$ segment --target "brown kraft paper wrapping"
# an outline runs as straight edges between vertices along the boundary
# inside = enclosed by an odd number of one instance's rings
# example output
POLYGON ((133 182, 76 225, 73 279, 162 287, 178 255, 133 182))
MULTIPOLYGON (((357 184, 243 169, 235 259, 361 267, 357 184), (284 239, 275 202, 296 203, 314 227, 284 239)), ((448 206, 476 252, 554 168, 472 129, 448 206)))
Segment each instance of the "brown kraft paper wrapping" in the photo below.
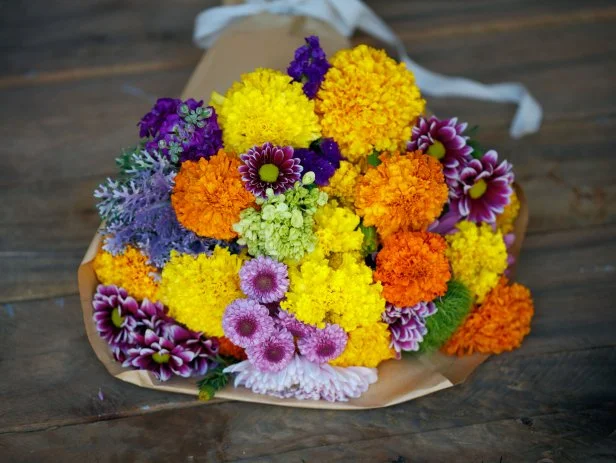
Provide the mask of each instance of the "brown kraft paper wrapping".
MULTIPOLYGON (((223 93, 241 74, 259 67, 268 67, 284 71, 292 58, 294 51, 309 34, 319 35, 323 47, 328 55, 342 48, 350 47, 349 41, 327 25, 309 18, 277 16, 262 14, 235 23, 228 27, 199 63, 182 94, 183 99, 191 97, 208 101, 212 91, 223 93)), ((231 380, 228 386, 217 393, 213 403, 223 399, 297 407, 344 410, 377 408, 395 405, 462 383, 488 356, 479 354, 463 357, 450 357, 437 352, 429 355, 408 356, 400 360, 390 360, 382 363, 378 368, 378 380, 359 398, 344 402, 335 402, 288 399, 256 394, 245 388, 234 388, 231 380)), ((97 356, 111 375, 119 379, 142 387, 171 392, 198 395, 196 379, 175 377, 166 382, 158 382, 150 372, 126 369, 114 360, 106 342, 98 336, 93 320, 92 298, 99 283, 93 269, 92 261, 101 245, 102 238, 98 233, 93 239, 78 271, 78 280, 80 296, 87 336, 97 356)), ((518 258, 528 221, 528 210, 525 197, 520 187, 515 185, 521 204, 520 213, 515 225, 516 238, 512 254, 518 258)))

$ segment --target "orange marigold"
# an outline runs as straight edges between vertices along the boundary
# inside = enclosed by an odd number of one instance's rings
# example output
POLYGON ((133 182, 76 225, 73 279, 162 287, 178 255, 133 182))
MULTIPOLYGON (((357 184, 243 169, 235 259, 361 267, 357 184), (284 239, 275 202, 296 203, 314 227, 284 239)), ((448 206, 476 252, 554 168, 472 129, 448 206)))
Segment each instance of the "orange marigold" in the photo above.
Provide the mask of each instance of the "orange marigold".
POLYGON ((197 161, 187 161, 182 164, 179 172, 175 179, 175 185, 171 199, 175 211, 180 223, 199 235, 219 239, 228 240, 237 237, 237 233, 232 230, 232 225, 239 221, 241 211, 253 205, 255 197, 245 189, 238 170, 240 163, 239 159, 220 150, 217 154, 209 159, 201 158, 197 161))
POLYGON ((384 238, 399 230, 412 231, 425 230, 441 213, 448 197, 448 189, 445 183, 441 162, 430 156, 418 151, 402 155, 395 151, 392 155, 384 154, 380 157, 382 162, 378 167, 370 169, 359 181, 356 190, 355 206, 358 214, 363 217, 365 226, 375 225, 380 235, 384 238))
POLYGON ((244 349, 234 344, 227 338, 223 336, 223 337, 216 338, 219 343, 219 351, 220 355, 232 357, 239 360, 246 360, 247 356, 244 349))
POLYGON ((502 277, 496 287, 488 294, 483 303, 470 314, 442 349, 447 354, 468 355, 478 352, 485 354, 498 354, 519 347, 523 339, 530 331, 530 324, 534 311, 533 301, 529 290, 525 286, 515 283, 509 286, 507 278, 502 277))
POLYGON ((427 232, 406 232, 402 231, 394 234, 385 239, 383 247, 377 256, 377 265, 374 277, 383 284, 383 295, 387 301, 400 307, 409 307, 423 301, 427 302, 445 294, 447 290, 447 283, 451 277, 449 263, 445 255, 447 245, 444 239, 438 234, 427 232))

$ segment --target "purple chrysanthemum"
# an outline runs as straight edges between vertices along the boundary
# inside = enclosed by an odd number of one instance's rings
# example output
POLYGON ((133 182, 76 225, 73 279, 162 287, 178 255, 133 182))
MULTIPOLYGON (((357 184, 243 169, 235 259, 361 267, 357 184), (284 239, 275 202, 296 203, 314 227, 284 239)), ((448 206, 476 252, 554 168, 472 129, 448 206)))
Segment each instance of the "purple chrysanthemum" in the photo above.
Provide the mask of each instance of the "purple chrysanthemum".
POLYGON ((143 116, 139 124, 141 138, 152 137, 146 144, 147 149, 158 149, 173 161, 197 160, 202 157, 208 158, 216 153, 222 146, 222 132, 219 126, 215 110, 211 107, 203 107, 203 102, 190 99, 183 102, 179 99, 161 98, 156 103, 150 112, 143 116))
POLYGON ((93 308, 93 317, 97 331, 102 338, 109 344, 116 359, 122 359, 127 346, 134 342, 134 330, 137 325, 137 313, 140 306, 133 297, 129 296, 125 289, 112 285, 108 286, 98 285, 94 298, 92 302, 93 308))
POLYGON ((450 204, 452 210, 456 211, 462 216, 476 223, 483 222, 494 223, 496 219, 496 214, 501 214, 509 202, 512 192, 512 184, 514 180, 514 175, 512 171, 512 165, 506 161, 498 162, 498 155, 495 150, 490 150, 479 159, 472 159, 464 164, 460 172, 459 179, 451 192, 452 196, 450 204))
POLYGON ((445 235, 453 233, 457 231, 456 225, 463 219, 460 215, 456 210, 449 210, 442 215, 431 224, 428 227, 427 231, 438 234, 445 235))
POLYGON ((311 335, 316 329, 314 326, 301 322, 292 314, 280 309, 279 310, 274 321, 277 326, 290 332, 298 340, 311 335))
POLYGON ((194 358, 188 365, 193 375, 200 376, 206 374, 210 367, 216 364, 215 360, 218 354, 219 348, 218 340, 206 338, 199 332, 195 332, 187 329, 176 324, 172 324, 167 327, 166 337, 177 344, 181 344, 186 350, 194 353, 194 358))
POLYGON ((143 337, 135 346, 128 349, 123 366, 131 366, 138 369, 151 371, 160 381, 167 381, 173 374, 184 377, 189 377, 193 372, 190 366, 195 357, 195 352, 187 349, 182 344, 175 344, 172 340, 158 336, 153 331, 148 329, 143 337))
POLYGON ((303 90, 305 95, 312 100, 315 97, 326 74, 331 65, 326 58, 326 54, 320 46, 318 36, 311 36, 304 39, 306 44, 296 49, 294 56, 294 60, 289 64, 287 71, 294 81, 303 83, 303 90))
POLYGON ((152 302, 146 298, 141 303, 136 313, 135 318, 137 323, 134 329, 139 334, 143 336, 148 329, 152 330, 157 335, 161 337, 168 337, 170 328, 174 325, 174 321, 167 314, 166 309, 161 302, 152 302))
POLYGON ((243 348, 261 343, 271 335, 274 330, 274 322, 269 313, 269 309, 255 301, 247 299, 237 299, 227 307, 223 316, 222 324, 225 335, 232 343, 243 348))
POLYGON ((298 340, 298 348, 301 354, 311 361, 317 363, 324 363, 334 359, 341 355, 345 348, 348 337, 345 331, 339 325, 333 324, 328 324, 324 329, 316 329, 309 335, 298 340))
POLYGON ((260 303, 270 303, 280 301, 283 297, 289 286, 288 272, 286 265, 269 257, 264 256, 260 256, 244 263, 239 273, 241 290, 250 298, 255 300, 260 303))
POLYGON ((251 345, 246 350, 249 361, 258 369, 262 371, 275 372, 279 371, 286 367, 293 358, 295 351, 294 339, 292 334, 288 331, 275 329, 263 342, 251 345))
POLYGON ((294 154, 300 161, 304 172, 311 171, 315 173, 315 184, 319 186, 325 186, 329 184, 329 180, 340 166, 340 162, 342 159, 338 144, 331 138, 324 138, 312 144, 310 149, 296 149, 294 154))
POLYGON ((427 332, 425 321, 426 318, 434 314, 437 310, 436 305, 432 302, 421 302, 412 307, 400 308, 388 303, 382 318, 384 322, 388 323, 391 336, 390 346, 394 348, 399 358, 401 351, 417 351, 419 346, 427 332))
POLYGON ((471 158, 472 147, 467 144, 467 137, 462 134, 467 129, 467 123, 458 123, 456 118, 440 120, 433 116, 428 119, 420 117, 412 130, 411 139, 407 145, 409 151, 420 150, 440 160, 443 165, 443 172, 447 183, 451 186, 457 182, 460 171, 460 165, 471 158))
POLYGON ((247 189, 256 196, 266 197, 266 190, 271 187, 275 194, 279 194, 293 187, 296 182, 300 180, 303 169, 298 158, 294 157, 294 149, 289 146, 282 147, 274 146, 270 143, 266 143, 261 146, 256 146, 250 149, 240 157, 243 163, 238 169, 247 189))

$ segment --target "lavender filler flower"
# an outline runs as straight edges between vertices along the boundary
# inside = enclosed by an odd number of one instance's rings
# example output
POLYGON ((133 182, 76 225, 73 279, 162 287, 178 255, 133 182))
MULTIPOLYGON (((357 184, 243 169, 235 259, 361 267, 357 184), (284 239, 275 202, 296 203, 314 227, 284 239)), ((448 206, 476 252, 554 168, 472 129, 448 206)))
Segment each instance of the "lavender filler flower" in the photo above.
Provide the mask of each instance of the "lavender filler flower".
POLYGON ((239 273, 241 290, 249 297, 260 303, 271 303, 280 301, 283 297, 289 286, 288 272, 286 265, 266 256, 260 256, 244 263, 239 273))
POLYGON ((311 36, 304 39, 306 44, 296 49, 294 59, 290 64, 287 71, 294 81, 303 83, 303 90, 306 96, 311 99, 315 98, 320 86, 323 81, 328 70, 331 66, 326 58, 326 54, 320 46, 318 36, 311 36))
POLYGON ((419 346, 427 332, 425 321, 426 318, 436 313, 437 309, 436 305, 432 302, 421 302, 412 307, 400 308, 388 303, 382 317, 384 322, 388 323, 391 336, 390 347, 394 348, 399 358, 401 351, 415 351, 419 350, 419 346))

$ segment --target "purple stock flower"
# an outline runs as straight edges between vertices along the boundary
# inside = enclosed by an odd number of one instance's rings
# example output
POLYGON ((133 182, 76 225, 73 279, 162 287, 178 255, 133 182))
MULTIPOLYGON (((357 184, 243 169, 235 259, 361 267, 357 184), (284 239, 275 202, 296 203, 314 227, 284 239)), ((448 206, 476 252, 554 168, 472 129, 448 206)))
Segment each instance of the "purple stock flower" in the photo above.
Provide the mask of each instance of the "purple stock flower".
POLYGON ((266 197, 266 190, 271 187, 275 194, 279 194, 293 187, 296 182, 300 180, 303 169, 298 158, 294 157, 294 149, 289 146, 282 147, 274 146, 270 143, 266 143, 261 146, 250 148, 247 153, 239 156, 243 163, 238 169, 245 184, 246 189, 256 196, 266 197))
POLYGON ((308 336, 303 337, 298 340, 298 347, 301 354, 311 361, 317 363, 324 363, 334 359, 341 355, 346 346, 348 336, 344 330, 339 325, 333 324, 328 324, 325 328, 313 330, 308 336))
POLYGON ((249 346, 246 350, 249 361, 258 369, 262 371, 274 372, 279 371, 286 367, 293 358, 295 351, 294 339, 292 334, 288 331, 274 329, 270 335, 261 342, 249 346))
POLYGON ((141 138, 152 137, 146 144, 147 149, 160 149, 162 153, 174 162, 190 160, 197 160, 202 157, 208 158, 216 153, 222 146, 222 132, 219 126, 215 110, 211 107, 203 107, 203 102, 189 99, 184 102, 180 99, 160 98, 149 113, 143 116, 139 124, 141 138))
POLYGON ((195 357, 195 352, 187 349, 181 344, 176 344, 172 340, 158 336, 153 331, 148 329, 145 334, 134 347, 129 348, 126 354, 127 357, 123 364, 124 367, 131 366, 138 369, 151 371, 160 381, 166 381, 174 374, 183 377, 189 377, 193 372, 190 366, 195 357))
POLYGON ((319 43, 319 39, 316 35, 305 38, 306 44, 296 49, 294 56, 294 60, 289 64, 287 71, 294 81, 303 83, 303 90, 307 98, 314 99, 321 85, 330 66, 325 54, 319 43))
POLYGON ((270 315, 269 309, 255 301, 247 299, 237 299, 227 307, 223 316, 222 324, 225 335, 232 343, 243 348, 264 342, 270 336, 274 330, 274 322, 270 315))
POLYGON ((260 303, 270 303, 280 301, 288 289, 289 285, 287 266, 269 257, 264 256, 260 256, 244 263, 239 273, 241 290, 249 297, 260 303))
POLYGON ((475 223, 483 222, 494 223, 496 219, 496 214, 502 213, 505 207, 509 203, 512 192, 512 184, 514 180, 514 175, 512 171, 512 165, 506 161, 498 162, 498 155, 495 150, 490 150, 479 159, 472 159, 466 162, 461 169, 458 182, 451 191, 451 200, 450 205, 452 210, 456 211, 462 216, 475 223))
POLYGON ((316 329, 314 326, 301 322, 292 314, 281 309, 280 308, 274 320, 277 327, 289 331, 293 336, 299 340, 311 335, 316 329))
POLYGON ((315 173, 315 184, 321 186, 325 186, 329 184, 329 180, 340 166, 340 162, 342 159, 338 144, 331 138, 324 138, 317 142, 313 143, 309 149, 304 148, 295 150, 295 155, 300 161, 304 172, 311 171, 315 173))
POLYGON ((399 358, 401 351, 417 351, 421 342, 427 333, 427 329, 425 325, 425 319, 437 312, 436 305, 432 302, 421 302, 412 307, 400 308, 388 303, 382 318, 384 322, 388 323, 391 336, 390 346, 394 348, 399 358))
POLYGON ((447 183, 451 186, 457 182, 460 171, 460 165, 471 158, 472 147, 467 144, 467 137, 462 134, 467 129, 467 123, 458 123, 456 118, 440 120, 433 116, 428 119, 420 117, 412 130, 411 139, 407 145, 407 150, 412 151, 420 150, 440 160, 443 165, 443 172, 447 183))
POLYGON ((137 320, 139 305, 135 299, 127 294, 126 290, 113 285, 108 286, 98 285, 92 302, 93 310, 93 319, 95 323, 97 332, 109 345, 116 359, 122 359, 126 347, 134 342, 135 328, 137 325, 137 320))

